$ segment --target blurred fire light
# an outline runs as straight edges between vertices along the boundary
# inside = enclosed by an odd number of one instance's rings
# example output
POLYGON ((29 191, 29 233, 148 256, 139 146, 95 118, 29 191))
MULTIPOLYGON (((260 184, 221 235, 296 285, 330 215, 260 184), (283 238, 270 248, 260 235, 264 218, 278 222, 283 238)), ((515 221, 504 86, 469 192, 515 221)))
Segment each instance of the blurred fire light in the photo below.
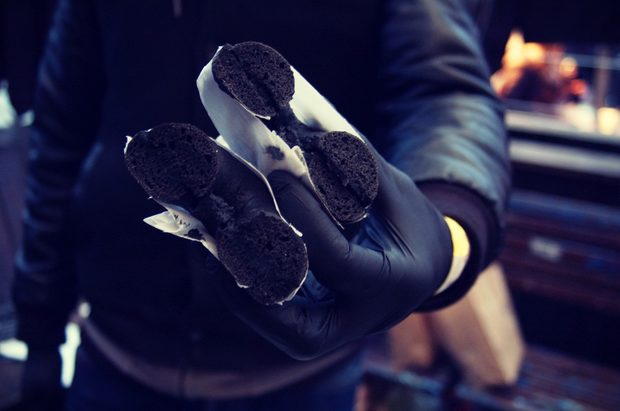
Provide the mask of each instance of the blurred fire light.
POLYGON ((513 31, 507 42, 501 68, 491 77, 491 82, 498 95, 520 108, 529 107, 528 111, 532 111, 544 115, 551 115, 581 131, 598 132, 608 135, 620 135, 620 111, 613 107, 594 107, 592 92, 587 81, 579 77, 579 64, 575 57, 566 54, 563 44, 546 44, 525 42, 523 34, 518 31, 513 31))
POLYGON ((617 108, 609 107, 602 107, 597 110, 597 121, 598 131, 603 134, 608 135, 618 134, 620 131, 620 113, 617 108))
MULTIPOLYGON (((545 44, 529 42, 525 42, 523 35, 518 31, 513 31, 506 45, 502 68, 494 74, 491 80, 493 86, 500 96, 510 99, 545 103, 550 104, 560 103, 567 100, 571 91, 570 82, 576 78, 578 73, 578 66, 575 59, 564 54, 564 46, 557 44, 545 44)), ((585 92, 582 87, 576 89, 585 92)))
POLYGON ((574 78, 577 76, 577 72, 578 66, 576 60, 572 57, 563 57, 560 62, 559 69, 560 73, 563 77, 570 78, 574 78))
POLYGON ((545 64, 545 51, 543 46, 538 43, 526 43, 522 33, 518 31, 513 31, 510 36, 507 42, 504 56, 502 62, 504 68, 508 69, 521 67, 528 64, 545 64))

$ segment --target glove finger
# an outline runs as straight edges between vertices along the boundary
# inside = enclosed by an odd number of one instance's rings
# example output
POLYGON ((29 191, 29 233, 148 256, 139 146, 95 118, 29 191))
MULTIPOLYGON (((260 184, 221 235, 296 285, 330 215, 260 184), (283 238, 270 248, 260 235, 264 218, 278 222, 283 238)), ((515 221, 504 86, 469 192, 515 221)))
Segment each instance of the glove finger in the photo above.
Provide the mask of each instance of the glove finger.
POLYGON ((379 190, 376 198, 373 202, 373 208, 377 208, 377 206, 387 202, 389 204, 394 197, 392 194, 397 188, 397 181, 403 177, 409 178, 403 173, 387 161, 364 135, 360 134, 367 147, 373 155, 377 163, 379 184, 379 190))
MULTIPOLYGON (((371 212, 381 223, 383 230, 392 233, 386 238, 398 239, 396 246, 405 249, 410 248, 414 244, 421 244, 437 237, 435 231, 428 231, 429 225, 418 219, 433 216, 441 219, 441 216, 433 205, 419 189, 413 180, 405 173, 386 161, 383 157, 374 151, 378 163, 379 185, 379 190, 371 212)), ((364 230, 369 229, 365 225, 364 230)))
POLYGON ((334 300, 318 302, 311 301, 303 297, 297 296, 291 301, 281 305, 265 306, 254 301, 247 292, 237 286, 232 278, 221 265, 217 270, 210 269, 217 290, 229 310, 247 325, 282 351, 294 358, 301 359, 309 359, 314 358, 334 348, 337 343, 333 337, 339 333, 336 320, 337 316, 334 300), (330 340, 328 346, 327 336, 330 340))
POLYGON ((321 283, 335 292, 347 295, 354 295, 373 284, 376 276, 380 274, 384 267, 384 259, 382 253, 350 243, 333 222, 323 209, 319 202, 300 180, 287 172, 277 171, 270 174, 269 179, 280 208, 286 219, 302 232, 304 241, 307 247, 311 269, 321 283))
POLYGON ((377 196, 373 202, 372 209, 379 212, 385 216, 395 215, 410 214, 411 207, 406 200, 420 191, 410 177, 387 161, 376 149, 364 135, 359 134, 376 160, 378 171, 379 188, 377 196))
POLYGON ((214 257, 211 264, 217 264, 217 268, 208 270, 214 278, 215 288, 231 312, 256 332, 286 354, 300 360, 309 360, 337 349, 348 343, 358 340, 372 332, 377 332, 396 322, 392 320, 387 325, 384 316, 374 304, 366 304, 357 300, 352 302, 337 299, 319 300, 297 296, 281 305, 265 306, 256 302, 242 289, 237 286, 231 276, 214 257))

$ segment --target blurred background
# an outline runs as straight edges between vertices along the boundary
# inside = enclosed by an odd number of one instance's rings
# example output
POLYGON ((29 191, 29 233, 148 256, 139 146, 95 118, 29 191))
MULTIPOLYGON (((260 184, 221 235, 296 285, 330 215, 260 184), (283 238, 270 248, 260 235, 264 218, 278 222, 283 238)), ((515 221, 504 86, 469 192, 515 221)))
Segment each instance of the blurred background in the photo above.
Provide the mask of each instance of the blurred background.
MULTIPOLYGON (((620 410, 620 4, 613 0, 570 1, 497 0, 488 18, 488 29, 482 35, 495 89, 506 103, 513 174, 513 189, 508 212, 504 251, 497 262, 491 266, 464 300, 438 313, 411 316, 389 333, 372 337, 365 384, 359 391, 358 410, 620 410)), ((8 409, 19 399, 18 383, 26 348, 14 339, 15 325, 9 296, 13 259, 19 239, 32 98, 37 68, 55 0, 1 0, 0 5, 0 410, 8 409)), ((71 384, 71 356, 80 340, 76 324, 68 327, 68 342, 63 351, 66 362, 64 382, 71 384)))

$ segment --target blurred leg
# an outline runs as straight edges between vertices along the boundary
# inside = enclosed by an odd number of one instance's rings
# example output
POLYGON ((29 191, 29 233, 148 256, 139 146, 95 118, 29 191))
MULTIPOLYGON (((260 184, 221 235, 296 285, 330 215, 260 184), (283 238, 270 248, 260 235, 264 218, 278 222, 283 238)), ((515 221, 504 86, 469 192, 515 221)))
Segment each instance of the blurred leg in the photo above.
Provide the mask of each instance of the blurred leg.
POLYGON ((312 411, 316 410, 327 411, 351 411, 354 407, 356 391, 361 379, 363 371, 363 356, 359 354, 337 366, 306 381, 265 396, 260 399, 260 407, 255 409, 262 411, 282 411, 286 410, 303 411, 312 411))
POLYGON ((66 408, 67 411, 129 411, 138 410, 161 411, 196 411, 203 410, 200 402, 180 399, 153 390, 138 383, 109 366, 104 366, 83 348, 79 348, 77 352, 75 378, 69 392, 66 408))
POLYGON ((356 391, 362 375, 362 356, 359 355, 308 380, 274 392, 260 396, 228 401, 218 400, 208 401, 208 406, 201 411, 353 411, 356 391))

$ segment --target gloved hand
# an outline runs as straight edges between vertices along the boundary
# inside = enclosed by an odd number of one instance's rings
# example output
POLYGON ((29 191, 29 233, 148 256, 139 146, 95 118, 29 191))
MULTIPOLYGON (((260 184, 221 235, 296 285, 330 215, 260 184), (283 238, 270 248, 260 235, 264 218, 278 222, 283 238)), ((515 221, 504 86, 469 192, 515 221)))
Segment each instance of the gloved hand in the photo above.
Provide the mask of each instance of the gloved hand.
MULTIPOLYGON (((320 204, 301 182, 287 172, 275 171, 269 177, 279 205, 286 219, 302 232, 309 254, 310 268, 317 279, 332 292, 333 297, 327 300, 311 299, 301 293, 281 306, 263 306, 256 303, 241 289, 236 286, 228 273, 216 272, 216 283, 228 308, 249 326, 284 352, 297 359, 311 359, 372 333, 383 330, 397 323, 433 294, 447 276, 452 258, 452 246, 450 232, 441 214, 420 191, 409 177, 388 163, 376 153, 379 176, 379 192, 370 214, 356 237, 349 241, 326 214, 320 204)), ((218 265, 213 258, 209 264, 218 265)))
POLYGON ((57 348, 30 348, 27 359, 25 363, 22 377, 21 390, 23 409, 29 411, 60 411, 64 409, 65 395, 65 391, 61 385, 61 377, 62 363, 60 355, 57 348))

